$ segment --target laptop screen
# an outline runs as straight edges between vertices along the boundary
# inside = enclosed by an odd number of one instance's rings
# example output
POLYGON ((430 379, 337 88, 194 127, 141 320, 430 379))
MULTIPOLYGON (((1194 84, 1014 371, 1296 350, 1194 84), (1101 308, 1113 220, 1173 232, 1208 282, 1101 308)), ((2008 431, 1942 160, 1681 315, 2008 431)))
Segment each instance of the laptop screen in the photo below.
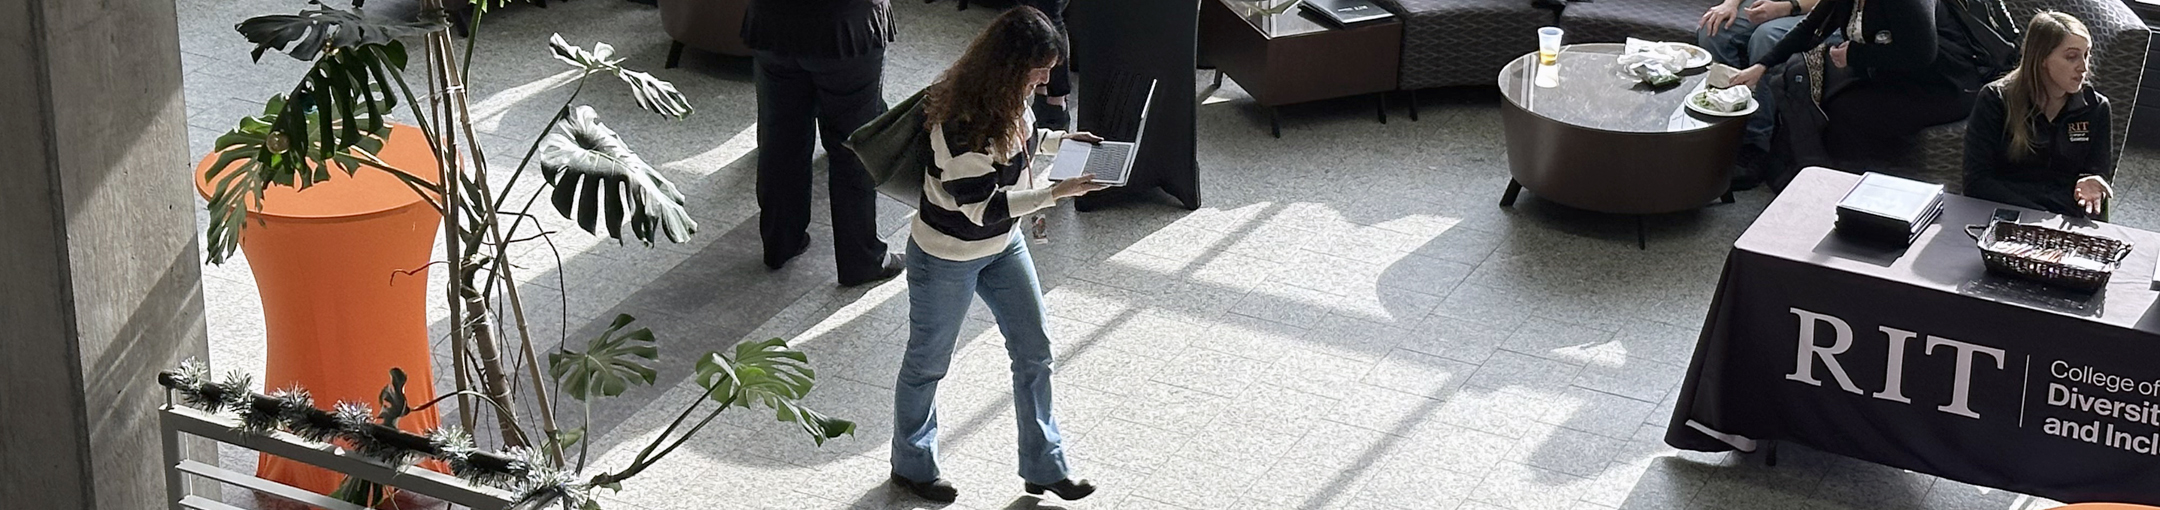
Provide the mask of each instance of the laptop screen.
POLYGON ((1146 130, 1148 123, 1148 117, 1159 80, 1151 80, 1149 89, 1139 115, 1139 124, 1133 141, 1136 146, 1140 144, 1146 130))

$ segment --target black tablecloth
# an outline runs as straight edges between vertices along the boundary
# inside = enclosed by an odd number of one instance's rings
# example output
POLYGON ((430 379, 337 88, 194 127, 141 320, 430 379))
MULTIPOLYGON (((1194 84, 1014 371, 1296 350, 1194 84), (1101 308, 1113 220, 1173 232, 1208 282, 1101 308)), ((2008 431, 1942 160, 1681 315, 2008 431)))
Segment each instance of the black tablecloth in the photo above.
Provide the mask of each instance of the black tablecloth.
MULTIPOLYGON (((1978 249, 1961 227, 1986 222, 1999 204, 1962 197, 1948 197, 1940 220, 1909 248, 1882 247, 1834 234, 1835 204, 1858 180, 1858 175, 1813 168, 1802 173, 1739 239, 1729 257, 1665 440, 1675 448, 1719 452, 1763 440, 1788 441, 1871 462, 2069 502, 2102 501, 2160 504, 2160 317, 2150 279, 2160 251, 2160 234, 2100 223, 2072 230, 2127 240, 2136 246, 2104 291, 2082 296, 1985 273, 1978 249)), ((2022 222, 2059 226, 2060 217, 2026 209, 2022 222)))

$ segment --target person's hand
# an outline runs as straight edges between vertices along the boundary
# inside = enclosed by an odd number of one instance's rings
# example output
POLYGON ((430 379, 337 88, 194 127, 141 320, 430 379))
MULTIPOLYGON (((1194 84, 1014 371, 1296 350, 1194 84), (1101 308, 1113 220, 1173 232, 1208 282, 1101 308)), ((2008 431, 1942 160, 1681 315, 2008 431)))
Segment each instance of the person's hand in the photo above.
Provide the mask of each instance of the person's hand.
POLYGON ((1073 131, 1064 135, 1064 139, 1074 140, 1092 144, 1099 143, 1105 140, 1098 136, 1086 131, 1073 131))
POLYGON ((2096 217, 2101 214, 2104 201, 2113 195, 2112 189, 2105 179, 2099 176, 2085 176, 2077 181, 2075 185, 2074 196, 2080 206, 2091 216, 2096 217))
POLYGON ((1766 0, 1756 2, 1744 10, 1745 15, 1753 24, 1758 25, 1780 18, 1794 14, 1792 4, 1782 1, 1766 0))
POLYGON ((1850 41, 1845 41, 1828 49, 1829 57, 1833 64, 1838 68, 1844 68, 1848 66, 1848 61, 1847 57, 1850 41))
POLYGON ((1766 67, 1760 64, 1756 64, 1742 70, 1733 75, 1728 83, 1733 86, 1739 86, 1744 85, 1752 87, 1758 87, 1758 83, 1766 71, 1766 67))
POLYGON ((1739 0, 1729 0, 1714 6, 1704 13, 1699 23, 1699 27, 1706 30, 1708 34, 1714 36, 1718 31, 1728 27, 1734 22, 1737 17, 1739 9, 1737 4, 1739 0))
POLYGON ((1059 199, 1081 196, 1091 192, 1107 188, 1107 185, 1095 183, 1092 174, 1082 174, 1080 176, 1055 183, 1051 188, 1051 192, 1054 198, 1059 199))

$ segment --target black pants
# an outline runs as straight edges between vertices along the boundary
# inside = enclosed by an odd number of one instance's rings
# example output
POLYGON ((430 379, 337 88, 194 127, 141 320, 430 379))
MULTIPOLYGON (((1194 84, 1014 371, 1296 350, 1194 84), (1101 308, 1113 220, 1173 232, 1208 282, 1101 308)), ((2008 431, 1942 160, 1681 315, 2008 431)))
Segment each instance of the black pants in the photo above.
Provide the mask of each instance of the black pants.
MULTIPOLYGON (((1070 44, 1068 35, 1068 50, 1051 72, 1047 90, 1048 96, 1065 96, 1070 94, 1073 88, 1069 63, 1070 57, 1070 44)), ((1043 13, 1062 31, 1066 30, 1063 15, 1068 0, 1018 0, 1018 4, 1035 8, 1043 13)))
POLYGON ((1873 166, 1886 166, 1912 147, 1918 133, 1929 127, 1961 120, 1971 112, 1975 95, 1944 87, 1926 87, 1900 82, 1874 81, 1853 84, 1824 101, 1822 108, 1829 122, 1823 137, 1826 152, 1835 160, 1873 166))
POLYGON ((1901 80, 1848 80, 1834 72, 1826 82, 1823 102, 1818 105, 1811 101, 1805 80, 1792 80, 1806 69, 1798 56, 1779 68, 1773 97, 1778 101, 1776 133, 1772 138, 1770 160, 1764 181, 1778 191, 1804 167, 1821 166, 1855 173, 1892 170, 1905 153, 1911 151, 1919 133, 1929 127, 1964 119, 1971 111, 1975 95, 1942 86, 1925 86, 1901 80))
POLYGON ((829 190, 837 267, 840 281, 864 280, 878 275, 887 247, 877 231, 876 194, 866 169, 853 153, 842 145, 851 132, 884 112, 881 79, 884 55, 880 52, 845 58, 807 58, 784 56, 762 51, 755 55, 755 80, 758 97, 758 160, 757 187, 762 241, 767 254, 788 254, 803 243, 811 218, 813 145, 821 137, 829 157, 829 190))

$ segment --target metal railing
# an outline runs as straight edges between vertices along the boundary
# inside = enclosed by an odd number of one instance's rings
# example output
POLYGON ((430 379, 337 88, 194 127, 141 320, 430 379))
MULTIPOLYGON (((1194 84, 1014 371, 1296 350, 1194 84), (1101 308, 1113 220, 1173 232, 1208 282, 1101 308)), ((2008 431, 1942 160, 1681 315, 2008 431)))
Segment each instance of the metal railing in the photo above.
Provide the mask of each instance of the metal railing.
POLYGON ((241 432, 239 419, 207 413, 188 407, 169 404, 161 408, 160 418, 170 510, 242 510, 214 499, 187 493, 186 477, 193 476, 243 488, 327 510, 367 510, 362 506, 342 501, 299 488, 183 458, 181 454, 182 434, 205 438, 277 456, 476 510, 529 510, 543 508, 552 501, 519 501, 518 495, 492 487, 474 485, 456 477, 416 467, 388 465, 331 444, 313 442, 283 431, 258 434, 241 432))

